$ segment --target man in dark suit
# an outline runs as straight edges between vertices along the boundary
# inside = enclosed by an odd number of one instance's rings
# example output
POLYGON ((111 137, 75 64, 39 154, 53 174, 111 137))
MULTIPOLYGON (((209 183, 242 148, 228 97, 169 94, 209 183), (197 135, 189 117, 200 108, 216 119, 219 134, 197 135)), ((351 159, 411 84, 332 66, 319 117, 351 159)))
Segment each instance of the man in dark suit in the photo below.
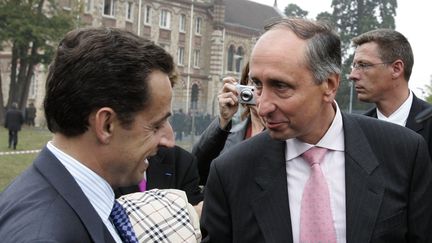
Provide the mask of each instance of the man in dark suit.
POLYGON ((430 242, 430 230, 432 226, 432 166, 425 141, 417 134, 403 127, 358 115, 343 114, 334 99, 340 82, 341 55, 339 37, 330 27, 322 23, 301 19, 281 19, 267 26, 266 31, 257 42, 251 54, 250 63, 250 77, 257 89, 258 114, 265 120, 267 131, 241 143, 217 158, 213 161, 206 186, 201 224, 205 242, 359 242, 430 242), (310 159, 310 152, 324 151, 319 159, 310 159), (310 194, 313 190, 319 194, 310 194))
POLYGON ((136 242, 135 235, 129 224, 129 232, 125 232, 125 227, 118 226, 119 220, 123 215, 125 226, 129 223, 126 215, 121 213, 123 208, 114 198, 113 188, 132 185, 141 181, 148 164, 146 158, 156 154, 158 147, 174 146, 173 132, 168 120, 171 113, 172 90, 170 78, 174 72, 174 64, 171 56, 163 49, 153 43, 125 30, 101 27, 97 28, 76 29, 68 33, 59 44, 55 58, 49 69, 44 107, 48 128, 54 133, 53 138, 41 152, 32 165, 12 182, 2 193, 0 199, 0 238, 2 242, 136 242))
POLYGON ((13 148, 15 151, 18 141, 18 133, 21 129, 22 123, 23 125, 24 120, 22 112, 18 110, 18 106, 15 102, 11 104, 11 109, 10 109, 6 112, 5 119, 4 127, 8 129, 8 148, 13 148))
MULTIPOLYGON (((146 171, 146 176, 147 190, 154 189, 179 189, 185 191, 190 204, 195 205, 203 200, 203 194, 199 186, 199 178, 196 157, 179 146, 176 146, 171 148, 165 147, 159 149, 156 155, 149 158, 149 166, 146 171)), ((115 190, 116 194, 116 197, 123 195, 140 191, 139 185, 134 185, 129 187, 122 187, 115 190)))
POLYGON ((421 112, 427 109, 431 109, 432 105, 416 97, 413 92, 409 89, 408 84, 411 75, 414 62, 413 53, 410 44, 404 35, 394 30, 388 29, 377 29, 362 34, 354 38, 353 42, 356 47, 350 79, 355 83, 355 87, 360 101, 371 103, 375 103, 376 107, 366 112, 365 115, 373 117, 404 126, 422 135, 428 145, 430 155, 432 155, 432 117, 419 123, 415 122, 415 117, 421 112))

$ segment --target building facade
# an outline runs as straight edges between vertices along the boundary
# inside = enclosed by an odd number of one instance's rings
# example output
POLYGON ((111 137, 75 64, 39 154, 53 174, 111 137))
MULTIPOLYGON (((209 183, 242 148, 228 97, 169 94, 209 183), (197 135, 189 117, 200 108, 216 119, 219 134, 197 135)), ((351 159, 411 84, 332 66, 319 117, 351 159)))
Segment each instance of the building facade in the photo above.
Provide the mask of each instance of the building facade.
MULTIPOLYGON (((279 18, 284 15, 278 10, 276 0, 273 7, 246 0, 58 0, 58 4, 66 11, 77 12, 76 21, 76 27, 93 26, 107 26, 127 29, 153 41, 163 47, 173 56, 180 74, 179 82, 174 87, 173 111, 181 109, 187 113, 196 112, 216 115, 218 111, 217 94, 222 85, 222 78, 229 75, 238 77, 245 62, 249 58, 253 45, 262 32, 266 22, 273 18, 279 18)), ((43 124, 42 106, 46 74, 46 67, 37 66, 29 97, 29 103, 34 102, 38 109, 37 124, 43 124)), ((3 93, 7 101, 8 73, 8 54, 2 51, 0 65, 3 83, 3 93)))

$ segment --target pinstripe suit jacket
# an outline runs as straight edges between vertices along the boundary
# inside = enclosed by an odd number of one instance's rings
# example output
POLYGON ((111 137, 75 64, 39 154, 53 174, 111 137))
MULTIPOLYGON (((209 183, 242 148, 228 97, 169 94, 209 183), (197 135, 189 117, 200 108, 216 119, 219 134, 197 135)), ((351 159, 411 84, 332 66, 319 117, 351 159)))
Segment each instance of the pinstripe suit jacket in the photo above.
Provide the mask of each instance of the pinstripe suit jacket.
MULTIPOLYGON (((413 95, 413 100, 406 123, 406 127, 414 131, 422 136, 426 141, 428 145, 428 150, 432 158, 432 117, 420 123, 415 122, 415 117, 421 112, 426 109, 430 108, 432 105, 420 99, 413 95)), ((371 117, 377 118, 377 111, 375 107, 364 114, 371 117)))
POLYGON ((29 242, 54 242, 69 243, 78 242, 82 243, 93 242, 113 243, 115 242, 99 216, 72 176, 61 163, 48 149, 44 148, 31 166, 13 181, 0 195, 0 241, 6 243, 29 242))
MULTIPOLYGON (((345 139, 346 237, 348 243, 385 242, 429 242, 432 219, 432 164, 428 155, 426 143, 419 135, 408 129, 364 116, 342 113, 345 139)), ((238 145, 233 149, 217 158, 212 164, 205 192, 204 206, 201 221, 203 237, 207 235, 203 242, 292 242, 292 234, 287 186, 285 159, 285 142, 272 140, 266 131, 238 145)))

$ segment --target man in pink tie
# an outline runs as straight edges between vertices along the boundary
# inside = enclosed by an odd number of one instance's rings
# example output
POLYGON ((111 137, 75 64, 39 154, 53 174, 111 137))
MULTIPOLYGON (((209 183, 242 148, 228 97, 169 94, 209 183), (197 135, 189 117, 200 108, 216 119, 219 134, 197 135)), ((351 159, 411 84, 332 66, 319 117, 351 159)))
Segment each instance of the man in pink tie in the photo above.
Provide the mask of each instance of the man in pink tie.
POLYGON ((340 83, 341 63, 340 37, 327 24, 303 19, 280 19, 268 25, 251 53, 249 78, 256 85, 258 112, 265 122, 267 131, 236 146, 217 158, 212 163, 206 186, 201 222, 204 242, 293 242, 297 243, 431 242, 432 214, 432 166, 425 141, 422 137, 406 128, 363 116, 346 114, 340 110, 335 98, 340 83))

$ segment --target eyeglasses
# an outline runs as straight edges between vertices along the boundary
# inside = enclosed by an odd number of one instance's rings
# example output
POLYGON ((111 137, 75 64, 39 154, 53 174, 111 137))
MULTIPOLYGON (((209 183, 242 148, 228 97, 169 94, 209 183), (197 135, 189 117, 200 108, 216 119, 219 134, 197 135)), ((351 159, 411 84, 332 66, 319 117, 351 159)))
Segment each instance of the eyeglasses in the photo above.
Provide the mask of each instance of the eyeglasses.
POLYGON ((377 63, 373 64, 369 63, 353 63, 352 66, 353 69, 361 70, 363 71, 370 68, 374 66, 381 65, 385 65, 393 63, 394 62, 384 62, 382 63, 377 63))

